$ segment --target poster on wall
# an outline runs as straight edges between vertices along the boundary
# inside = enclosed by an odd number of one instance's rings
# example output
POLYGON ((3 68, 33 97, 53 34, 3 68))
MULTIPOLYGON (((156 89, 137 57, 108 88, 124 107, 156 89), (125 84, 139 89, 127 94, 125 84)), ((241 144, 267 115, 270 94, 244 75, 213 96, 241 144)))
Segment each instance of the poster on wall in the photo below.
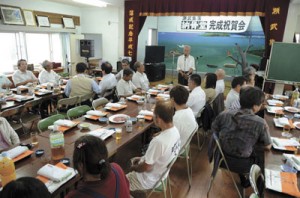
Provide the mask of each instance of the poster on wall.
POLYGON ((215 17, 207 16, 182 16, 178 21, 177 30, 180 31, 191 31, 212 32, 216 32, 235 33, 244 32, 247 30, 251 20, 251 16, 213 16, 215 17))

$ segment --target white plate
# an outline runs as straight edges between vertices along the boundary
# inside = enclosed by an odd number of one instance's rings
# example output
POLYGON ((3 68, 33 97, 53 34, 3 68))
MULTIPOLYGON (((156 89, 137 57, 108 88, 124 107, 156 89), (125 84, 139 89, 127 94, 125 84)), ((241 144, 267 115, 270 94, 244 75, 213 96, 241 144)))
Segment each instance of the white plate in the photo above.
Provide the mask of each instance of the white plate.
POLYGON ((300 122, 294 122, 295 127, 298 129, 300 129, 300 122))
POLYGON ((267 100, 268 105, 274 106, 278 104, 283 104, 283 102, 279 100, 275 100, 273 99, 271 100, 267 100))
POLYGON ((289 106, 285 106, 287 107, 284 107, 284 111, 285 110, 291 113, 298 113, 300 110, 297 108, 289 106))
POLYGON ((117 114, 109 117, 109 121, 113 123, 125 123, 127 119, 129 116, 124 114, 117 114), (123 120, 119 121, 115 121, 116 118, 120 118, 123 120))
POLYGON ((275 113, 275 111, 278 110, 283 110, 283 107, 272 106, 268 106, 266 107, 267 111, 267 112, 272 113, 276 114, 275 113))
POLYGON ((290 97, 283 95, 273 95, 271 96, 275 99, 287 99, 290 97))

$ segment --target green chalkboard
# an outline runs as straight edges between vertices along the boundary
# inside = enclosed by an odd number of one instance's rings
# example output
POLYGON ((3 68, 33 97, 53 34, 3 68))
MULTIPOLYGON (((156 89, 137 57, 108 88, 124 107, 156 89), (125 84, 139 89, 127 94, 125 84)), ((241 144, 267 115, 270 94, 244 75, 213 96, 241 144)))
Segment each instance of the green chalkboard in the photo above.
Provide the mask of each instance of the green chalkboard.
POLYGON ((281 81, 296 82, 300 82, 300 44, 292 43, 288 43, 274 42, 272 46, 270 57, 269 68, 268 67, 267 78, 269 80, 281 81))

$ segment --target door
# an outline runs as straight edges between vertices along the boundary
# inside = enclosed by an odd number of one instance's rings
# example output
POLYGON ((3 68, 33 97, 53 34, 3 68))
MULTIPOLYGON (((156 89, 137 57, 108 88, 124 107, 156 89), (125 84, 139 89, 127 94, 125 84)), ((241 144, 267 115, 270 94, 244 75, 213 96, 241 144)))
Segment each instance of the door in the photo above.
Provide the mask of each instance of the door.
POLYGON ((70 34, 70 69, 69 67, 70 75, 72 76, 76 75, 76 64, 80 62, 84 62, 86 61, 85 58, 80 56, 80 40, 83 39, 84 39, 84 35, 80 34, 70 34))

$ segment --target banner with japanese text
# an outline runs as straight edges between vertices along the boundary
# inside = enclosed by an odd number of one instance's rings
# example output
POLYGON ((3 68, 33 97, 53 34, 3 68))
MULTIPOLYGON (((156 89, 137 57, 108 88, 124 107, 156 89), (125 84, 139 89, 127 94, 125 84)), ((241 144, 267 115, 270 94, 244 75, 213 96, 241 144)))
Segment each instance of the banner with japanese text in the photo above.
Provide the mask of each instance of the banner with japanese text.
POLYGON ((191 31, 212 32, 236 33, 246 32, 251 20, 251 16, 183 16, 180 21, 178 21, 177 31, 191 31))
POLYGON ((135 1, 125 1, 125 10, 124 25, 125 23, 124 32, 124 56, 128 56, 132 58, 132 60, 133 64, 136 60, 138 35, 139 31, 139 4, 135 1))

